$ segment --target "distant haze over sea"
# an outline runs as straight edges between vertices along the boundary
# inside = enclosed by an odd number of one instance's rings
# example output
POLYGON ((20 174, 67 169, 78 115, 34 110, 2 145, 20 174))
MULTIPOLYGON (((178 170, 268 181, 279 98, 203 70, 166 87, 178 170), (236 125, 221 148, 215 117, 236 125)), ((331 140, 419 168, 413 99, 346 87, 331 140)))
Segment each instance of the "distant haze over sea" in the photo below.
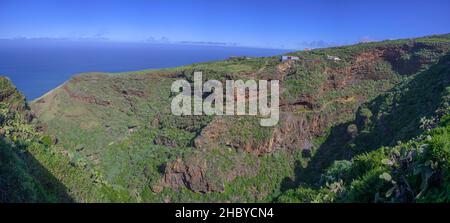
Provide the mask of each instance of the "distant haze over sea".
POLYGON ((26 96, 28 100, 32 100, 46 93, 66 81, 76 74, 86 72, 121 72, 148 69, 166 68, 187 65, 193 63, 213 61, 226 59, 231 56, 273 56, 285 53, 289 50, 215 46, 135 43, 91 42, 57 41, 53 40, 22 40, 0 40, 0 74, 9 77, 14 83, 26 96))

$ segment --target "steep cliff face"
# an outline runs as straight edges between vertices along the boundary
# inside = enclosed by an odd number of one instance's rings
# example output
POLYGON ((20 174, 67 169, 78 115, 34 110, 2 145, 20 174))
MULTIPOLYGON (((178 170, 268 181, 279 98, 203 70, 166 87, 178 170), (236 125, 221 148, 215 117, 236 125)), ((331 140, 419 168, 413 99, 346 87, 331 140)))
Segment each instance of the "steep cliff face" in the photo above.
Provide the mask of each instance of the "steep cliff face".
POLYGON ((32 118, 31 112, 30 114, 29 110, 29 107, 26 101, 26 98, 21 94, 7 77, 0 76, 0 102, 3 103, 8 104, 8 107, 14 110, 16 110, 23 114, 30 122, 32 118))
MULTIPOLYGON (((299 61, 280 62, 277 57, 233 60, 196 64, 179 68, 118 74, 86 74, 78 76, 31 104, 39 119, 47 125, 46 133, 56 136, 63 153, 83 158, 87 168, 94 168, 107 184, 115 185, 112 194, 126 194, 127 199, 138 201, 144 199, 163 201, 168 198, 172 201, 190 201, 198 197, 195 193, 204 193, 203 198, 208 201, 215 199, 245 201, 269 199, 270 195, 280 191, 285 178, 293 178, 297 162, 306 165, 314 158, 318 148, 332 135, 331 128, 353 120, 361 104, 372 100, 382 93, 407 80, 434 64, 449 50, 450 42, 446 36, 363 44, 351 46, 292 53, 299 57, 299 61), (204 116, 172 116, 170 110, 170 102, 173 96, 170 92, 171 82, 181 78, 192 82, 193 71, 202 71, 204 80, 215 79, 222 81, 229 79, 280 79, 281 89, 280 107, 281 111, 280 121, 277 126, 269 128, 259 126, 259 117, 223 116, 214 117, 204 116), (264 184, 264 180, 271 181, 270 187, 264 184), (173 195, 181 190, 183 195, 177 196, 173 195), (258 187, 261 193, 253 193, 258 187), (153 190, 149 196, 148 188, 153 190)), ((365 122, 363 117, 358 123, 365 122)))

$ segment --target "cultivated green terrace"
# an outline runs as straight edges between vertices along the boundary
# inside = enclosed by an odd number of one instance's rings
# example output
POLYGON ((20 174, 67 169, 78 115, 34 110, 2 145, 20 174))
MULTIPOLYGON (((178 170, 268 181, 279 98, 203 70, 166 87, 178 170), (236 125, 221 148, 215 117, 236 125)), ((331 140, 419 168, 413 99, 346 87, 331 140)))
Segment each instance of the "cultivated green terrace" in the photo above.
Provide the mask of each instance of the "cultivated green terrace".
MULTIPOLYGON (((4 89, 12 88, 4 81, 0 82, 0 99, 6 108, 21 100, 26 117, 21 122, 37 134, 30 140, 42 146, 26 146, 17 151, 11 144, 11 135, 4 134, 5 124, 1 128, 2 146, 2 151, 15 152, 24 151, 45 169, 59 186, 41 189, 47 193, 65 193, 50 199, 37 196, 32 201, 121 202, 190 202, 199 201, 222 202, 449 202, 449 131, 448 116, 450 84, 449 63, 450 35, 438 35, 421 38, 359 44, 350 46, 289 53, 299 60, 280 61, 279 57, 251 58, 231 58, 227 60, 167 69, 112 74, 102 73, 90 73, 77 75, 59 87, 27 105, 20 94, 14 93, 19 100, 5 100, 4 89), (253 79, 280 80, 280 122, 275 127, 260 127, 259 117, 239 116, 172 116, 170 106, 173 95, 170 90, 172 82, 179 79, 185 79, 191 82, 195 71, 202 71, 204 80, 253 79)), ((28 166, 23 163, 1 162, 2 175, 8 166, 28 166)), ((20 201, 17 194, 9 196, 5 201, 20 201)), ((7 180, 7 184, 18 184, 16 180, 7 180)), ((13 120, 10 116, 4 116, 3 120, 13 120)), ((6 188, 3 179, 0 190, 6 188)), ((33 178, 37 185, 41 179, 33 178)))

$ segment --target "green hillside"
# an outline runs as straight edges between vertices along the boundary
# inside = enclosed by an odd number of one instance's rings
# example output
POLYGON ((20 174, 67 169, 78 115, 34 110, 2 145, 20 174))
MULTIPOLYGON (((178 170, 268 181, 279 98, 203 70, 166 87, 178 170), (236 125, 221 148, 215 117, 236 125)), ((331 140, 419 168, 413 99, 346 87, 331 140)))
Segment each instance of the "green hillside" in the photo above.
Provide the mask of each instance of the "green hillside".
MULTIPOLYGON (((30 192, 34 198, 21 198, 8 191, 8 201, 138 202, 391 202, 448 202, 449 130, 447 111, 449 107, 449 63, 450 35, 439 35, 421 38, 379 42, 290 53, 299 57, 298 61, 281 62, 278 57, 238 58, 174 68, 123 73, 89 73, 77 75, 59 87, 30 103, 31 110, 19 94, 6 100, 0 96, 6 114, 12 112, 11 106, 19 106, 25 118, 20 119, 33 134, 19 137, 3 134, 2 152, 8 153, 8 161, 2 161, 2 174, 27 179, 30 192), (281 112, 279 125, 272 127, 260 127, 259 117, 239 116, 172 116, 169 104, 174 96, 170 90, 172 82, 180 78, 192 81, 194 71, 202 71, 204 80, 253 79, 280 80, 281 92, 280 104, 281 112), (32 158, 45 169, 55 185, 50 185, 32 175, 28 161, 32 158), (29 141, 22 149, 13 150, 18 141, 29 141), (19 156, 19 151, 26 151, 29 158, 19 156)), ((5 185, 15 180, 3 180, 0 189, 9 188, 5 185)), ((3 122, 16 119, 4 115, 3 122)), ((1 89, 11 88, 0 81, 1 89)), ((1 130, 10 128, 3 124, 1 130)))

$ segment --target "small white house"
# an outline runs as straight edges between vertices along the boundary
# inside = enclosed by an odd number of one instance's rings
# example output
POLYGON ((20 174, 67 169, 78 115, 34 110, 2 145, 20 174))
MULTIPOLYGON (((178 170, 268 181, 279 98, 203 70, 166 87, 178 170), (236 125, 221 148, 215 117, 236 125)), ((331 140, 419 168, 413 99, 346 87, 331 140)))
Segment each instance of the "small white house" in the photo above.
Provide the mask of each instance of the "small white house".
POLYGON ((229 60, 248 60, 253 59, 253 57, 245 56, 231 56, 230 55, 229 60))
POLYGON ((281 56, 281 61, 284 61, 282 62, 287 61, 293 60, 295 61, 300 60, 300 58, 295 56, 281 56))
POLYGON ((335 56, 327 55, 327 59, 330 60, 337 61, 341 61, 341 59, 339 57, 335 56))

